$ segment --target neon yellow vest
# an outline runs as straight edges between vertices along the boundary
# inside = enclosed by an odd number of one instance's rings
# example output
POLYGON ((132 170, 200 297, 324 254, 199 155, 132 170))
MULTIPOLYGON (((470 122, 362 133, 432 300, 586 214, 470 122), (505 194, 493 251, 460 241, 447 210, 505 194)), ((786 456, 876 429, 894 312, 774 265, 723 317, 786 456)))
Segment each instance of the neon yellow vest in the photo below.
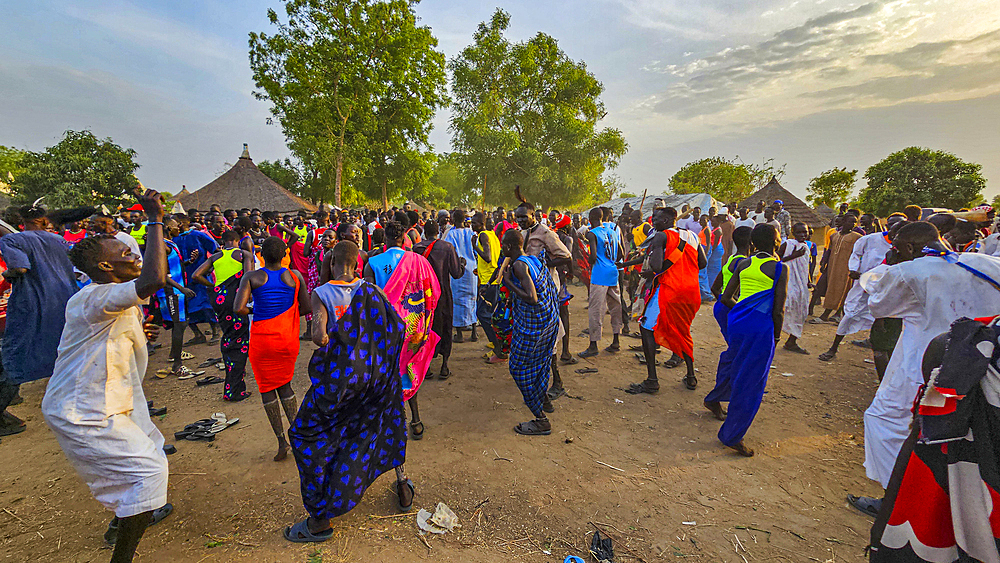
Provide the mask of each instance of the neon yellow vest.
MULTIPOLYGON (((486 235, 489 242, 489 250, 490 262, 488 263, 482 259, 478 252, 476 253, 477 263, 477 268, 480 284, 488 284, 491 277, 498 266, 500 254, 500 243, 498 238, 494 231, 489 229, 485 229, 481 232, 486 235)), ((476 246, 480 246, 479 245, 478 234, 476 240, 476 246)), ((500 284, 500 279, 495 282, 500 284)))
POLYGON ((215 284, 217 288, 219 286, 232 277, 243 268, 243 263, 233 258, 233 254, 239 248, 223 249, 223 255, 212 264, 216 279, 215 284))
POLYGON ((751 265, 740 272, 740 300, 744 299, 760 292, 770 290, 774 285, 774 280, 762 272, 761 267, 765 262, 773 262, 777 260, 773 257, 761 258, 754 255, 751 259, 751 265))

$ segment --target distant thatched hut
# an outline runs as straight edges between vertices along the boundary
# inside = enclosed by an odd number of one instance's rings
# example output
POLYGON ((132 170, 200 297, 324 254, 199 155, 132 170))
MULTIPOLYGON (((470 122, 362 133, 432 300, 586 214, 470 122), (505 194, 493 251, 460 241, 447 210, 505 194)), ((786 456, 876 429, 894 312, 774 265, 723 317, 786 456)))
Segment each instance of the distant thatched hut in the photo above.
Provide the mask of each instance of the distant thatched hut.
POLYGON ((804 202, 782 187, 776 178, 772 177, 769 183, 739 204, 740 207, 748 207, 751 211, 755 209, 758 202, 763 201, 768 205, 772 204, 775 200, 782 200, 784 209, 789 212, 793 223, 802 222, 818 230, 823 227, 828 225, 828 221, 821 217, 804 202))
POLYGON ((317 207, 287 190, 260 171, 252 161, 245 143, 244 150, 237 162, 232 168, 202 188, 178 200, 185 209, 206 210, 214 203, 225 209, 256 208, 266 211, 274 211, 285 213, 303 210, 315 212, 317 207))

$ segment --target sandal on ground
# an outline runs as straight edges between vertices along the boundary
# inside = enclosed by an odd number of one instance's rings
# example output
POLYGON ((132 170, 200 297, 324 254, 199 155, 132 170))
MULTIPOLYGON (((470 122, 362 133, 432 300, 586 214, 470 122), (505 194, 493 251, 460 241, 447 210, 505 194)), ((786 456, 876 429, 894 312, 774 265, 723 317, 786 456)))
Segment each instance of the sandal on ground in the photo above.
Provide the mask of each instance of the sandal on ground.
POLYGON ((596 349, 592 350, 591 349, 587 349, 582 352, 578 353, 579 358, 588 358, 593 357, 598 355, 599 353, 596 349))
POLYGON ((625 390, 626 393, 634 395, 643 394, 654 394, 658 393, 659 389, 658 383, 656 387, 648 386, 645 381, 641 383, 636 383, 630 384, 629 388, 625 390))
POLYGON ((172 373, 177 376, 178 380, 185 380, 206 374, 204 370, 193 371, 185 366, 182 366, 172 373))
POLYGON ((831 354, 830 352, 826 352, 824 353, 819 355, 818 358, 821 361, 828 362, 834 359, 836 355, 837 354, 831 354))
POLYGON ((546 435, 551 435, 551 428, 546 429, 536 420, 529 421, 520 423, 514 427, 515 432, 521 435, 531 436, 546 435))
POLYGON ((609 346, 605 348, 605 352, 613 354, 618 353, 620 350, 620 346, 609 345, 609 346))
POLYGON ((171 371, 167 368, 163 368, 158 370, 157 370, 155 374, 155 377, 159 379, 164 379, 170 375, 171 371))
POLYGON ((486 363, 491 364, 497 364, 504 363, 508 362, 508 358, 502 358, 498 356, 494 355, 492 355, 486 362, 486 363))
POLYGON ((684 363, 683 358, 675 355, 670 358, 662 363, 663 367, 670 369, 675 368, 679 366, 684 363))
MULTIPOLYGON (((186 351, 181 351, 180 358, 182 361, 194 359, 195 356, 191 353, 186 351)), ((174 358, 168 358, 167 362, 174 362, 177 360, 174 358)))
POLYGON ((217 363, 222 361, 222 358, 209 358, 199 364, 198 364, 197 368, 201 368, 211 366, 217 363))
POLYGON ((688 390, 696 390, 698 381, 695 375, 689 375, 684 378, 683 382, 688 390))
POLYGON ((196 386, 203 386, 216 384, 223 383, 225 379, 215 376, 209 376, 196 381, 196 386))
POLYGON ((421 440, 423 436, 424 430, 424 424, 420 421, 410 422, 410 437, 415 440, 421 440), (416 431, 419 426, 419 432, 416 431))
POLYGON ((847 502, 852 506, 861 512, 873 518, 877 517, 881 507, 882 499, 876 499, 869 497, 851 495, 847 495, 847 502))
POLYGON ((415 498, 415 488, 414 484, 409 478, 404 481, 397 481, 396 487, 397 499, 397 510, 402 513, 406 513, 412 510, 413 502, 413 498, 415 498), (402 505, 402 494, 401 486, 409 487, 411 499, 409 505, 402 505))
POLYGON ((560 365, 566 366, 567 365, 575 365, 579 363, 579 360, 576 358, 571 356, 568 358, 560 358, 560 365))
MULTIPOLYGON (((635 354, 638 360, 640 365, 647 365, 647 361, 644 355, 635 354)), ((658 361, 654 361, 654 365, 658 366, 663 365, 658 361)))
POLYGON ((724 421, 727 416, 727 412, 722 408, 721 403, 717 402, 713 402, 705 401, 703 404, 713 415, 717 420, 724 421))
POLYGON ((629 345, 629 350, 636 352, 643 352, 643 346, 641 345, 629 345))
POLYGON ((824 320, 818 317, 806 321, 810 324, 820 325, 824 324, 828 324, 832 323, 832 320, 824 320))
POLYGON ((148 410, 149 416, 153 417, 154 416, 164 416, 167 412, 167 407, 159 407, 157 408, 149 408, 148 410))
POLYGON ((451 370, 449 369, 444 369, 439 373, 438 378, 438 379, 443 381, 444 380, 448 379, 452 374, 451 370))
POLYGON ((564 388, 565 387, 552 387, 547 391, 546 395, 550 401, 555 400, 563 396, 567 396, 568 395, 564 388))
POLYGON ((24 432, 26 429, 26 423, 20 419, 4 411, 2 424, 0 424, 0 437, 15 435, 24 432))
POLYGON ((581 374, 589 374, 598 373, 598 368, 588 367, 587 368, 583 368, 575 370, 576 373, 581 374))
POLYGON ((324 542, 331 538, 333 534, 332 528, 324 531, 313 534, 308 528, 308 518, 297 523, 290 527, 285 528, 283 533, 285 540, 295 543, 317 543, 324 542))
POLYGON ((809 355, 809 352, 800 346, 796 344, 791 346, 786 343, 783 347, 784 350, 804 355, 809 355))
POLYGON ((754 450, 748 447, 741 441, 735 445, 728 447, 734 450, 739 454, 744 457, 754 457, 754 450))

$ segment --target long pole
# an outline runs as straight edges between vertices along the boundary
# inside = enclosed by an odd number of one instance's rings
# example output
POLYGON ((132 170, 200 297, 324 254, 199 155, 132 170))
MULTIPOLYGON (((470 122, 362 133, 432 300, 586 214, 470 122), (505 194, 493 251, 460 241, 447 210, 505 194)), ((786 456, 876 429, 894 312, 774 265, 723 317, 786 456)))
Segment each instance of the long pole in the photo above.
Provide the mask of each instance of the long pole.
POLYGON ((640 215, 641 213, 641 218, 644 217, 643 207, 645 199, 647 194, 648 188, 643 190, 644 191, 641 202, 639 207, 640 215))

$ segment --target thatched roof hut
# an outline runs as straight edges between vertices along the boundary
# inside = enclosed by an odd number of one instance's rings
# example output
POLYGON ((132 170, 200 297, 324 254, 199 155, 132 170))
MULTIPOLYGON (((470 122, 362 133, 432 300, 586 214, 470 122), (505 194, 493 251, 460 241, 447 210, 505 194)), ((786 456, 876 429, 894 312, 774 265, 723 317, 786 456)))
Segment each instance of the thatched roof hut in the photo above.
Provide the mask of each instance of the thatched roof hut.
POLYGON ((647 195, 644 202, 641 196, 614 199, 600 204, 594 207, 609 207, 616 218, 620 215, 626 204, 637 210, 642 203, 642 214, 644 218, 649 218, 659 199, 665 207, 673 207, 679 211, 685 203, 691 207, 699 207, 706 213, 711 206, 722 207, 719 203, 707 193, 691 193, 689 194, 671 194, 647 195))
POLYGON ((769 206, 776 200, 782 200, 784 209, 789 212, 793 223, 802 222, 816 229, 829 224, 804 202, 782 187, 776 178, 772 177, 769 183, 739 204, 740 208, 747 207, 751 210, 755 209, 758 202, 765 201, 769 206))
POLYGON ((316 206, 291 193, 260 171, 252 161, 245 143, 244 150, 237 162, 232 168, 205 186, 185 197, 177 199, 185 209, 205 210, 215 203, 226 209, 257 208, 266 211, 275 211, 284 213, 302 210, 313 212, 317 210, 316 206))

